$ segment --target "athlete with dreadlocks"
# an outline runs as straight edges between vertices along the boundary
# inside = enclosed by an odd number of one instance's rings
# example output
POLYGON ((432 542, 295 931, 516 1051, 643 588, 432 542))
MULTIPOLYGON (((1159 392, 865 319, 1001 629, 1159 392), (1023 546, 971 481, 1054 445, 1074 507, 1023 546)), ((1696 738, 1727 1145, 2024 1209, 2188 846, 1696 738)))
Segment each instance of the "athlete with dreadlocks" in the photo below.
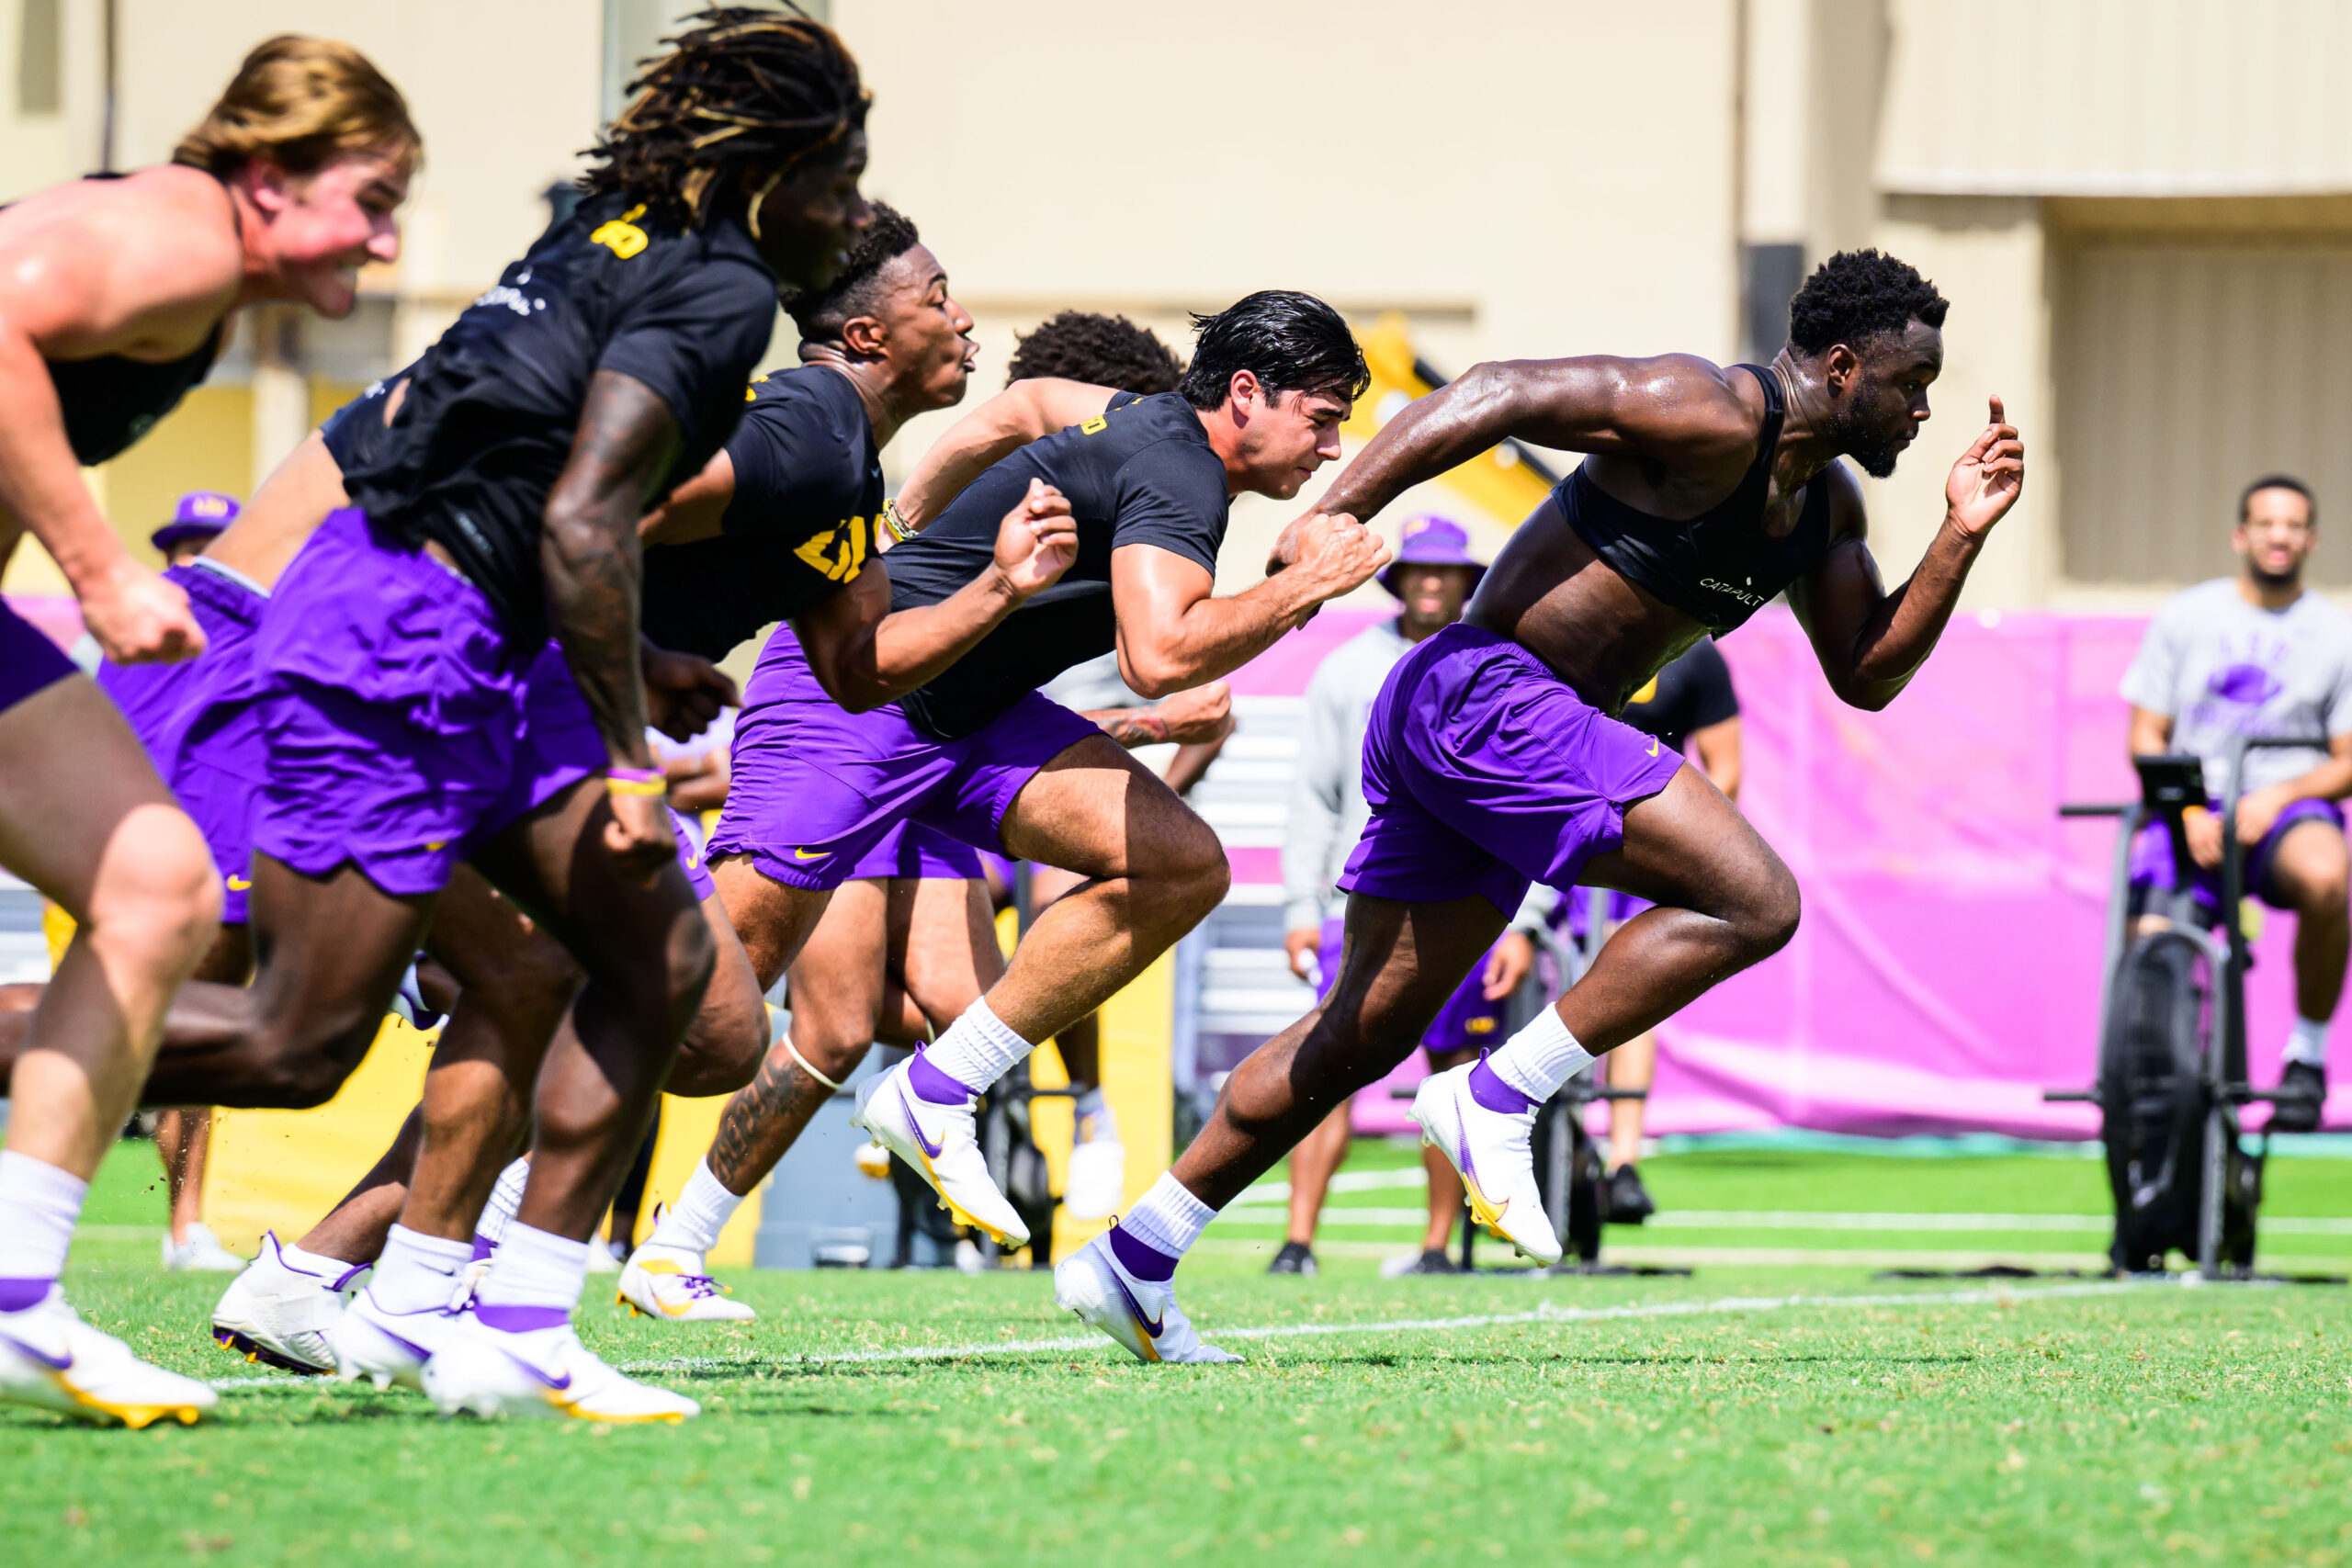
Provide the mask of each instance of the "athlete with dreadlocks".
MULTIPOLYGON (((973 352, 968 318, 948 294, 944 272, 904 217, 880 205, 831 287, 786 295, 804 333, 803 366, 758 377, 740 428, 705 470, 642 520, 647 635, 716 658, 778 619, 792 620, 834 679, 828 699, 863 707, 921 682, 973 642, 1068 564, 1074 544, 1065 510, 1048 491, 1023 500, 1001 523, 996 569, 940 605, 889 615, 886 577, 865 569, 882 500, 877 451, 906 418, 960 398, 973 352)), ((215 1312, 216 1333, 281 1364, 375 1369, 387 1363, 378 1340, 404 1332, 373 1282, 342 1315, 333 1286, 386 1248, 384 1202, 395 1202, 412 1156, 396 1145, 370 1180, 293 1248, 269 1247, 215 1312)), ((509 1127, 511 1085, 527 1086, 536 1054, 490 1075, 459 1058, 428 1076, 424 1120, 430 1130, 509 1127)), ((382 394, 369 394, 338 415, 311 446, 310 483, 331 490, 383 439, 382 394)), ((671 1092, 693 1094, 741 1087, 767 1042, 763 1013, 757 1041, 725 1082, 711 1082, 718 1061, 736 1061, 737 1008, 707 1004, 689 1038, 703 1051, 691 1088, 672 1077, 671 1092)), ((644 1310, 707 1318, 729 1306, 697 1269, 684 1275, 665 1271, 642 1293, 644 1310)), ((755 981, 724 908, 697 867, 708 922, 724 955, 730 992, 756 1008, 773 970, 755 981)), ((420 1166, 403 1227, 415 1230, 417 1211, 447 1184, 420 1166)), ((267 540, 231 545, 257 566, 288 548, 280 525, 267 540)), ((472 1139, 474 1180, 487 1182, 499 1147, 486 1131, 472 1139)), ((483 1243, 501 1238, 506 1227, 486 1216, 483 1243)), ((477 921, 467 942, 483 946, 490 930, 477 921)), ((498 1180, 502 1208, 520 1171, 498 1180)), ((526 973, 545 968, 546 957, 524 953, 526 973)), ((512 964, 517 942, 501 938, 496 950, 512 964)), ((253 512, 271 513, 267 488, 253 512)))
MULTIPOLYGON (((854 62, 830 31, 799 17, 736 7, 703 13, 632 88, 638 95, 597 148, 581 209, 550 230, 412 367, 397 415, 342 479, 353 505, 332 514, 283 571, 254 632, 249 658, 269 776, 252 814, 256 1027, 332 1053, 373 1032, 456 864, 465 860, 531 911, 586 972, 571 1036, 551 1052, 537 1081, 530 1181, 473 1311, 445 1312, 470 1248, 471 1214, 396 1228, 347 1326, 345 1370, 424 1384, 442 1408, 677 1421, 697 1412, 693 1401, 628 1381, 582 1348, 570 1325, 594 1228, 624 1171, 712 969, 712 944, 683 872, 645 739, 648 705, 639 670, 637 523, 648 503, 726 443, 743 408, 741 388, 769 334, 777 275, 804 285, 828 280, 868 215, 859 193, 866 99, 854 62)), ((471 1173, 445 1169, 428 1123, 408 1218, 471 1173)))

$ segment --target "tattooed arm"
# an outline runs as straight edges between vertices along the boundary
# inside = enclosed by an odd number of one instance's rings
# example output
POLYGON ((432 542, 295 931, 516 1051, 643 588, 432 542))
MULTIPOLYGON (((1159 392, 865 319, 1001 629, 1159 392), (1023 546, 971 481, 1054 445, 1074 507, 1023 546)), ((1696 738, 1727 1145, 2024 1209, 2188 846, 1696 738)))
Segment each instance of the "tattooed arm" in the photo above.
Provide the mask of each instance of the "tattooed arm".
MULTIPOLYGON (((557 636, 615 766, 650 770, 647 700, 640 670, 639 520, 654 488, 674 461, 682 438, 668 405, 640 381, 616 372, 600 369, 592 380, 567 465, 550 491, 544 513, 541 558, 557 636)), ((605 843, 627 866, 650 875, 676 852, 666 813, 659 795, 615 795, 605 843)))
POLYGON ((1220 742, 1233 730, 1229 687, 1219 681, 1177 694, 1149 706, 1088 711, 1080 714, 1123 748, 1131 749, 1172 741, 1183 745, 1220 742))

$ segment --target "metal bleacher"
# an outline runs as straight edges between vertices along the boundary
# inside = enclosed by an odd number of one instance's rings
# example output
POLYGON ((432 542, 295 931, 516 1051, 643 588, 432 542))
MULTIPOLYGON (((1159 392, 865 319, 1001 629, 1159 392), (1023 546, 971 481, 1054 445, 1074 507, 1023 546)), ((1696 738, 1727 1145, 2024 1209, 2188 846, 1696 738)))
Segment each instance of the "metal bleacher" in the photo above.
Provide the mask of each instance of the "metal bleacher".
MULTIPOLYGON (((1305 1014, 1314 1005, 1314 989, 1291 974, 1283 953, 1282 897, 1279 883, 1237 881, 1220 907, 1177 946, 1172 1061, 1179 1142, 1189 1138, 1209 1109, 1226 1074, 1250 1051, 1305 1014)), ((1304 698, 1256 696, 1235 699, 1236 733, 1192 795, 1192 803, 1218 835, 1227 851, 1280 851, 1297 752, 1304 698)))

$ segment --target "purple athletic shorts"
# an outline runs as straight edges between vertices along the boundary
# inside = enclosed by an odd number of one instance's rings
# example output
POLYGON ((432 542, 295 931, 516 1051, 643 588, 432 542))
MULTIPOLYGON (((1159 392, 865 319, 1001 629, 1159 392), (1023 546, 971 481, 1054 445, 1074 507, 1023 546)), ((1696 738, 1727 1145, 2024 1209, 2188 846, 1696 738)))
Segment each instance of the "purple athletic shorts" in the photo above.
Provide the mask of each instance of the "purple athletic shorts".
POLYGON ((605 767, 609 757, 557 643, 515 659, 491 604, 475 586, 421 550, 409 548, 374 528, 361 510, 333 512, 283 574, 253 643, 261 726, 267 739, 269 775, 254 807, 253 847, 308 875, 322 875, 347 861, 395 897, 435 893, 481 841, 605 767))
MULTIPOLYGON (((2333 801, 2305 799, 2289 805, 2245 859, 2245 890, 2276 909, 2290 907, 2270 881, 2273 859, 2289 829, 2304 820, 2324 821, 2341 834, 2346 825, 2343 810, 2333 801)), ((2175 862, 2169 830, 2162 822, 2149 824, 2134 839, 2130 865, 2130 885, 2135 889, 2161 888, 2169 892, 2177 887, 2175 862)), ((2221 903, 2220 868, 2193 867, 2195 891, 2199 902, 2217 910, 2221 903)), ((2215 800, 2211 807, 2218 818, 2222 804, 2215 800)))
POLYGON ((0 601, 0 710, 6 709, 62 679, 78 672, 73 661, 41 631, 0 601))
POLYGON ((253 638, 269 596, 243 581, 207 568, 182 564, 163 573, 184 589, 208 643, 195 660, 167 664, 101 665, 97 683, 120 708, 160 773, 201 831, 223 880, 222 923, 243 924, 249 919, 252 801, 267 775, 267 750, 254 707, 253 638))
POLYGON ((1575 886, 1587 862, 1621 845, 1624 807, 1664 790, 1683 761, 1654 739, 1589 706, 1531 651, 1510 639, 1457 622, 1419 644, 1392 670, 1372 707, 1364 745, 1363 785, 1370 819, 1337 883, 1342 890, 1397 901, 1435 904, 1477 894, 1510 917, 1532 880, 1563 889, 1575 886))
MULTIPOLYGON (((1509 998, 1489 1001, 1483 993, 1486 961, 1483 956, 1444 1005, 1419 1043, 1432 1055, 1499 1044, 1509 998)), ((1344 919, 1329 919, 1323 926, 1318 951, 1320 978, 1317 988, 1318 1002, 1326 998, 1338 979, 1343 953, 1344 919)))
POLYGON ((710 858, 743 854, 764 875, 787 886, 828 891, 856 874, 866 859, 902 821, 928 827, 974 847, 1001 848, 1001 819, 1029 779, 1072 744, 1101 731, 1077 715, 1033 691, 968 738, 943 742, 918 730, 895 703, 852 716, 823 692, 789 628, 779 628, 763 649, 745 694, 733 740, 729 795, 707 849, 710 858))
POLYGON ((862 855, 843 879, 890 878, 978 880, 983 876, 979 851, 936 829, 909 821, 894 828, 871 850, 862 855))
POLYGON ((673 808, 670 808, 671 824, 677 841, 679 863, 698 903, 715 895, 715 884, 704 863, 704 854, 698 839, 686 820, 673 808))

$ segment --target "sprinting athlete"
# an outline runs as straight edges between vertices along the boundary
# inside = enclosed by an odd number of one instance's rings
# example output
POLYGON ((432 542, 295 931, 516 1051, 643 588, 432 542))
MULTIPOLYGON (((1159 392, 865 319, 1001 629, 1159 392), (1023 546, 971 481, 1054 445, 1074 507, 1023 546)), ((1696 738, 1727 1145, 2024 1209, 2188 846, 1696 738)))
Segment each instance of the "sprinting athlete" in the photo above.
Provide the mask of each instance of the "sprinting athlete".
MULTIPOLYGON (((618 1293, 636 1311, 666 1322, 741 1321, 756 1314, 711 1283, 705 1257, 741 1203, 789 1150, 819 1106, 839 1089, 875 1042, 917 1047, 950 1025, 1004 973, 977 851, 937 829, 911 822, 899 825, 853 866, 797 953, 779 945, 791 932, 768 932, 763 912, 779 907, 767 899, 743 908, 746 939, 786 976, 793 1012, 790 1034, 775 1043, 752 1086, 731 1100, 707 1156, 625 1268, 618 1293)), ((1182 369, 1157 339, 1123 321, 1064 311, 1019 341, 1015 363, 1055 377, 1069 416, 1045 425, 1052 399, 1019 404, 1033 420, 1022 438, 1038 439, 1100 409, 1114 392, 1170 390, 1182 369)), ((924 268, 883 266, 869 284, 853 268, 823 297, 795 306, 806 338, 845 331, 848 310, 872 310, 882 322, 896 319, 924 283, 924 268)), ((1226 722, 1222 684, 1211 683, 1138 712, 1083 713, 1124 746, 1209 738, 1226 722)), ((1099 1085, 1099 1062, 1073 1052, 1067 1033, 1061 1038, 1074 1089, 1099 1085)), ((730 890, 760 894, 762 878, 730 878, 730 890)), ((1109 1132, 1106 1108, 1080 1131, 1109 1132)), ((883 222, 867 243, 881 252, 890 226, 883 222)), ((906 352, 887 339, 878 353, 888 361, 906 352)))
POLYGON ((1390 1070, 1495 938, 1533 879, 1564 889, 1585 881, 1650 898, 1560 999, 1491 1055, 1425 1079, 1412 1114, 1461 1174, 1476 1220, 1546 1265, 1562 1252, 1536 1191, 1529 1140, 1535 1111, 1573 1073, 1786 942, 1798 921, 1797 887, 1785 867, 1727 800, 1678 756, 1610 716, 1701 635, 1726 633, 1784 591, 1836 694, 1856 707, 1883 708, 1930 653, 1990 529, 2017 500, 2024 450, 1994 398, 1990 423, 1951 469, 1942 525, 1908 583, 1886 592, 1869 549, 1860 489, 1839 457, 1883 478, 1928 417, 1928 389, 1940 371, 1946 300, 1908 265, 1865 250, 1830 257, 1792 299, 1789 342, 1770 366, 1723 367, 1689 355, 1634 361, 1598 357, 1486 365, 1397 414, 1317 504, 1362 515, 1508 435, 1591 454, 1511 537, 1460 623, 1425 640, 1397 664, 1375 702, 1364 745, 1369 822, 1339 882, 1349 894, 1342 972, 1328 1000, 1233 1071, 1200 1137, 1120 1223, 1057 1269, 1057 1300, 1143 1359, 1219 1360, 1174 1304, 1172 1272, 1204 1224, 1345 1096, 1390 1070))
POLYGON ((935 446, 900 499, 925 530, 890 552, 891 603, 900 611, 943 603, 989 570, 996 517, 1030 488, 1050 483, 1067 496, 1080 538, 1076 563, 951 668, 897 703, 851 715, 826 699, 821 668, 790 638, 772 639, 747 690, 735 739, 730 798, 709 844, 713 873, 730 908, 749 908, 788 953, 812 930, 832 890, 901 822, 911 821, 1096 879, 1055 905, 1029 931, 1006 975, 933 1045, 864 1086, 854 1120, 925 1177, 959 1217, 1009 1246, 1026 1242, 1026 1227, 988 1177, 974 1134, 971 1098, 1061 1026, 1092 1010, 1214 908, 1229 879, 1220 846, 1204 824, 1098 728, 1036 693, 1057 671, 1116 647, 1135 689, 1156 697, 1223 676, 1379 568, 1385 548, 1351 520, 1317 516, 1300 529, 1299 569, 1227 599, 1211 596, 1231 495, 1246 491, 1286 498, 1338 450, 1338 425, 1368 377, 1343 319, 1307 295, 1268 291, 1201 321, 1199 345, 1180 393, 1145 399, 1099 392, 1083 422, 1012 453, 996 404, 1031 400, 1033 383, 1008 389, 935 446))
MULTIPOLYGON (((76 471, 126 450, 208 373, 235 308, 265 299, 294 300, 337 318, 354 309, 357 268, 398 254, 394 220, 422 145, 397 89, 348 45, 288 36, 261 44, 168 165, 40 191, 0 211, 0 561, 29 529, 62 568, 104 653, 121 662, 187 658, 205 644, 184 593, 130 561, 76 471)), ((209 1387, 139 1361, 121 1341, 87 1326, 64 1302, 58 1281, 89 1179, 141 1090, 169 998, 211 942, 220 902, 202 840, 106 697, 30 625, 0 607, 0 861, 73 916, 77 931, 36 1011, 9 1089, 14 1109, 0 1162, 0 1398, 139 1427, 166 1416, 189 1423, 216 1401, 209 1387)))
MULTIPOLYGON (((959 397, 975 347, 938 263, 903 216, 880 204, 831 285, 786 297, 804 333, 804 365, 755 378, 741 426, 704 471, 644 518, 647 632, 718 657, 776 619, 790 619, 841 678, 842 701, 869 702, 920 681, 974 641, 1066 564, 1076 546, 1065 510, 1048 492, 1023 498, 1001 525, 998 568, 942 605, 889 615, 888 588, 865 546, 882 509, 878 448, 906 418, 959 397)), ((382 1360, 364 1342, 370 1332, 401 1336, 376 1282, 357 1299, 354 1319, 329 1334, 334 1283, 385 1246, 381 1209, 404 1173, 398 1145, 366 1183, 294 1249, 266 1249, 243 1298, 224 1301, 215 1325, 280 1359, 317 1365, 329 1344, 371 1377, 382 1360)), ((518 1076, 511 1065, 502 1077, 448 1075, 446 1094, 428 1077, 425 1123, 493 1129, 508 1124, 499 1096, 518 1076)), ((658 1280, 664 1307, 684 1303, 705 1315, 730 1305, 698 1274, 658 1280)), ((471 1140, 470 1179, 483 1190, 503 1156, 487 1133, 471 1140)), ((671 1092, 708 1093, 741 1087, 767 1040, 763 1016, 758 1045, 724 1084, 670 1082, 671 1092)), ((704 901, 715 934, 737 955, 743 950, 718 898, 704 901)), ((757 980, 744 958, 741 991, 754 1008, 775 971, 757 980)), ((470 1223, 482 1205, 480 1189, 443 1224, 470 1223)), ((419 1160, 418 1188, 445 1188, 419 1160)), ((400 1382, 409 1371, 397 1356, 386 1375, 400 1382)), ((332 434, 322 443, 331 457, 344 445, 332 434)), ((731 1043, 739 1030, 713 1028, 731 1043)))
MULTIPOLYGON (((375 1028, 457 863, 469 861, 569 951, 588 979, 538 1078, 529 1179, 504 1245, 465 1312, 443 1311, 470 1248, 470 1216, 454 1238, 396 1226, 368 1287, 335 1327, 345 1374, 421 1382, 441 1409, 674 1422, 697 1413, 695 1402, 627 1380, 581 1347, 569 1321, 584 1280, 588 1239, 625 1170, 712 971, 712 943, 684 874, 645 739, 636 531, 646 504, 725 445, 743 409, 741 389, 769 333, 776 276, 822 281, 867 216, 858 191, 866 96, 839 39, 805 17, 736 7, 705 13, 649 71, 597 149, 579 210, 549 230, 413 367, 383 442, 341 476, 353 505, 330 516, 285 569, 254 634, 251 655, 269 772, 252 815, 255 999, 263 1028, 308 1031, 322 1046, 375 1028)), ((436 1162, 428 1106, 412 1213, 436 1162)))

